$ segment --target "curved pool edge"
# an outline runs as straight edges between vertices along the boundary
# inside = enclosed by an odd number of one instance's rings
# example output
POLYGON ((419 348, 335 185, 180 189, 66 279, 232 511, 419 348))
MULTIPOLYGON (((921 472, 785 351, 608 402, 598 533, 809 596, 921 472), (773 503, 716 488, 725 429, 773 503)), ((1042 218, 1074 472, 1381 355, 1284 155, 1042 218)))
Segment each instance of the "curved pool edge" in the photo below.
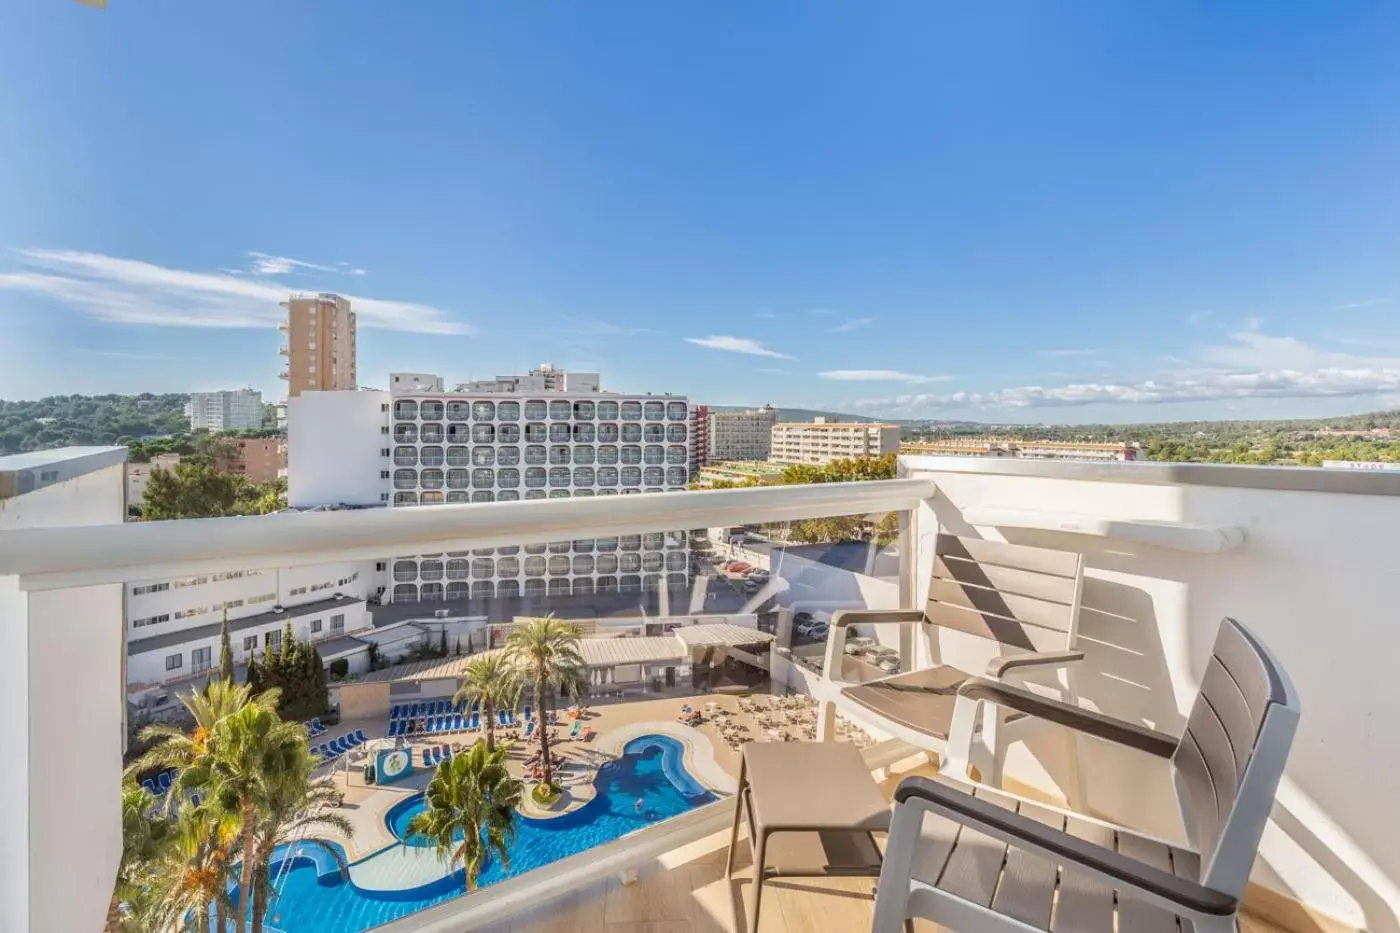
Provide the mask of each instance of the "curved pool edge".
POLYGON ((730 796, 737 792, 737 779, 721 766, 715 758, 713 745, 708 737, 694 728, 671 722, 658 721, 637 723, 617 728, 600 736, 593 745, 600 750, 609 751, 615 756, 623 754, 623 750, 630 741, 649 735, 663 735, 680 741, 686 748, 686 769, 693 777, 698 778, 707 790, 730 796))

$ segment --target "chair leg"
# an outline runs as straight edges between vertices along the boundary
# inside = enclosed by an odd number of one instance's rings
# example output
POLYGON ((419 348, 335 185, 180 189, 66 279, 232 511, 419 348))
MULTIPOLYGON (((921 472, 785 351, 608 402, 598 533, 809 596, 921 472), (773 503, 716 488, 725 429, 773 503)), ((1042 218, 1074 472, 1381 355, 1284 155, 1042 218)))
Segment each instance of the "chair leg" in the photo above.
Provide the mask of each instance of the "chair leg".
POLYGON ((886 844, 885 853, 877 886, 872 933, 899 933, 907 928, 909 888, 922 819, 922 811, 901 811, 902 807, 896 806, 886 844))
POLYGON ((817 728, 817 741, 826 743, 834 740, 835 734, 835 727, 837 715, 835 702, 828 701, 820 704, 819 708, 817 728))
POLYGON ((752 906, 749 914, 748 933, 758 933, 761 901, 763 890, 765 854, 767 834, 760 831, 753 845, 753 877, 754 885, 752 906))

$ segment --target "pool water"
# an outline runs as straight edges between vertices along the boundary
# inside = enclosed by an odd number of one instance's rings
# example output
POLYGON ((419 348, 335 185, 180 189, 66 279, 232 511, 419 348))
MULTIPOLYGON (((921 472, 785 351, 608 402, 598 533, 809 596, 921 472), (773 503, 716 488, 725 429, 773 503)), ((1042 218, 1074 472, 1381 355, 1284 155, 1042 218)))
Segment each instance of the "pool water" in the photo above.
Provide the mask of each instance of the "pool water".
MULTIPOLYGON (((619 758, 602 765, 596 777, 597 797, 577 810, 548 820, 519 816, 508 870, 496 858, 488 858, 477 882, 483 887, 592 848, 718 799, 703 787, 683 768, 684 745, 669 736, 647 735, 628 742, 619 758)), ((281 878, 279 897, 269 914, 270 925, 283 933, 356 933, 464 894, 466 880, 462 871, 426 886, 392 893, 362 891, 320 861, 301 858, 273 869, 281 878)), ((407 832, 408 822, 424 808, 422 794, 416 794, 391 808, 385 817, 389 828, 407 846, 423 846, 426 841, 407 832)))

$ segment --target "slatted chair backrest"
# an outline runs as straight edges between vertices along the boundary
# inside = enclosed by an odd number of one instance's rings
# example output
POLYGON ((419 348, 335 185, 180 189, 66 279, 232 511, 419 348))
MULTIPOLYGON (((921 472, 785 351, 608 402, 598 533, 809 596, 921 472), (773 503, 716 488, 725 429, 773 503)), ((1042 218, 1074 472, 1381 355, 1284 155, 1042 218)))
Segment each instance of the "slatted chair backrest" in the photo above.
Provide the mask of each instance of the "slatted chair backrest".
POLYGON ((1223 620, 1184 733, 1173 758, 1185 821, 1201 854, 1201 884, 1236 897, 1242 897, 1291 747, 1299 715, 1298 698, 1286 673, 1263 644, 1237 621, 1223 620))
POLYGON ((936 542, 934 567, 925 612, 926 621, 939 627, 957 630, 1026 651, 1064 650, 1076 643, 1083 576, 1082 554, 951 535, 940 533, 936 542))

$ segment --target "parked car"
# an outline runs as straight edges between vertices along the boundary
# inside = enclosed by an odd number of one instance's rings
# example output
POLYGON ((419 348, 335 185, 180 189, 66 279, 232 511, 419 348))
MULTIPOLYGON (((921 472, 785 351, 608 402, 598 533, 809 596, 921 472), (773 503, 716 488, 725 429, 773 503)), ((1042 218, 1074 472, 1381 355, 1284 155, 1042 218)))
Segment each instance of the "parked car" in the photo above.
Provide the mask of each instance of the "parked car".
POLYGON ((829 630, 829 626, 826 622, 816 621, 806 626, 798 627, 798 633, 814 641, 825 639, 829 630))
POLYGON ((743 582, 742 586, 743 590, 748 593, 755 593, 762 587, 765 581, 761 581, 750 577, 743 582))
POLYGON ((760 568, 755 568, 748 573, 748 577, 752 580, 755 579, 761 582, 765 582, 771 578, 771 574, 768 570, 760 568))
POLYGON ((815 618, 812 612, 800 611, 794 614, 793 619, 794 623, 799 629, 803 626, 813 622, 815 618))

